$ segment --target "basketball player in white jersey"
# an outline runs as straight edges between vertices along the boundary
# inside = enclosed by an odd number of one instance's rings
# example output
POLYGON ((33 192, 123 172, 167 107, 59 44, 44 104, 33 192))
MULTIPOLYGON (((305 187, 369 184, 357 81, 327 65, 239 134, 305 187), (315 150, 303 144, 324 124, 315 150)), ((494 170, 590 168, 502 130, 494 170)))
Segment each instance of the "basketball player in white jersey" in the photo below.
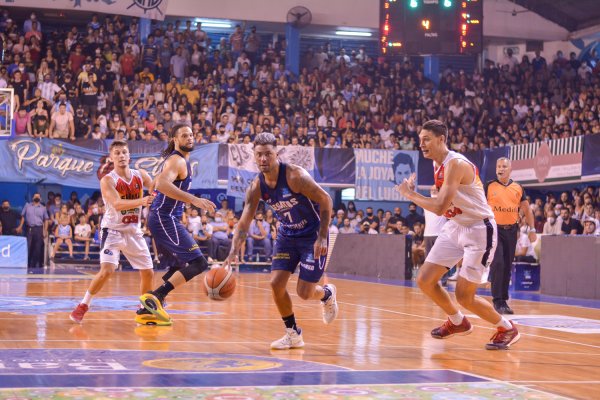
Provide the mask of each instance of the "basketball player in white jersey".
MULTIPOLYGON (((143 196, 144 185, 152 193, 154 183, 146 171, 129 168, 130 155, 127 142, 115 140, 110 145, 109 154, 115 169, 101 179, 101 191, 103 200, 106 206, 106 211, 100 225, 101 230, 100 235, 100 270, 93 279, 83 299, 70 315, 70 319, 75 322, 81 323, 85 314, 88 310, 93 296, 98 293, 114 271, 119 262, 120 252, 124 254, 134 269, 139 269, 141 278, 140 291, 144 293, 152 289, 153 275, 153 266, 150 253, 140 227, 141 212, 142 206, 149 206, 154 199, 153 195, 143 196)), ((162 322, 142 308, 137 311, 136 322, 148 325, 170 325, 170 322, 162 322)))
POLYGON ((497 229, 493 213, 487 203, 482 184, 479 178, 477 168, 463 155, 449 150, 446 144, 449 131, 442 121, 430 120, 424 124, 419 134, 421 151, 425 157, 433 160, 435 164, 435 184, 439 191, 436 198, 422 196, 415 191, 415 174, 396 187, 403 196, 425 209, 449 219, 443 228, 420 270, 417 280, 420 289, 450 316, 445 323, 431 332, 433 338, 444 339, 457 335, 466 335, 472 332, 472 325, 459 309, 456 303, 438 282, 447 270, 463 259, 455 291, 457 302, 471 312, 496 326, 497 331, 486 346, 487 350, 496 350, 507 349, 521 338, 515 325, 496 312, 491 303, 476 295, 478 285, 486 283, 497 242, 497 229))

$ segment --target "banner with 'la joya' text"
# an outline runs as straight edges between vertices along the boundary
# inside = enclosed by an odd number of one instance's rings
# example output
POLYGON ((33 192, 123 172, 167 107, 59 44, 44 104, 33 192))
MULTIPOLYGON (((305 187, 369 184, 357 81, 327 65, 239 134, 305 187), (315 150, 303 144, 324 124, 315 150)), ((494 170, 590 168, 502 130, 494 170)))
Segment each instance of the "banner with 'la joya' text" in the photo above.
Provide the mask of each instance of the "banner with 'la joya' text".
POLYGON ((359 200, 372 200, 407 201, 394 187, 401 183, 404 179, 408 179, 413 173, 417 175, 419 151, 413 151, 384 150, 368 149, 354 149, 356 160, 356 176, 355 187, 356 191, 355 198, 359 200))

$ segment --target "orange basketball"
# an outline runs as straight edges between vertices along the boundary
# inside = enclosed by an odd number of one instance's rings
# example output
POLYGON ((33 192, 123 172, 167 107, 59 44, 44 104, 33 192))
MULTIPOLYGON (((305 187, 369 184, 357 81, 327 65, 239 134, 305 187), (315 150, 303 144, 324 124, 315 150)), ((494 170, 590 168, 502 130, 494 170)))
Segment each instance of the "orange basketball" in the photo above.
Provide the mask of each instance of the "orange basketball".
POLYGON ((236 286, 236 280, 231 268, 215 267, 217 268, 210 269, 205 275, 203 285, 204 292, 213 300, 224 300, 229 297, 234 293, 236 286))

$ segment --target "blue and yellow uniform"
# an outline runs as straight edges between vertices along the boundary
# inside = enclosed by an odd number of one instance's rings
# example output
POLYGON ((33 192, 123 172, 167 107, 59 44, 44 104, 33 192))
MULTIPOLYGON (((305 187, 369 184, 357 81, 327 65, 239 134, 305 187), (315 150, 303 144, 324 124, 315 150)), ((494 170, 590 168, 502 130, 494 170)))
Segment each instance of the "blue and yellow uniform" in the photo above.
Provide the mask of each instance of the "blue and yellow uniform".
MULTIPOLYGON (((202 256, 201 252, 198 245, 183 224, 180 222, 183 211, 184 203, 166 196, 162 193, 156 192, 157 194, 150 208, 148 219, 148 226, 158 247, 164 252, 175 257, 181 263, 185 263, 202 256)), ((190 162, 186 159, 187 171, 187 176, 183 179, 173 181, 173 184, 181 190, 188 192, 191 185, 192 177, 190 162)), ((174 151, 167 157, 178 156, 185 158, 179 151, 174 151)))
POLYGON ((316 262, 314 258, 314 244, 317 238, 320 225, 320 216, 318 204, 312 201, 302 194, 293 192, 288 184, 286 176, 287 164, 280 163, 279 172, 275 188, 271 188, 267 185, 263 173, 259 174, 261 198, 272 208, 281 224, 278 230, 272 265, 272 270, 285 270, 293 273, 300 262, 299 278, 305 281, 315 283, 319 281, 324 271, 326 257, 322 256, 316 262))

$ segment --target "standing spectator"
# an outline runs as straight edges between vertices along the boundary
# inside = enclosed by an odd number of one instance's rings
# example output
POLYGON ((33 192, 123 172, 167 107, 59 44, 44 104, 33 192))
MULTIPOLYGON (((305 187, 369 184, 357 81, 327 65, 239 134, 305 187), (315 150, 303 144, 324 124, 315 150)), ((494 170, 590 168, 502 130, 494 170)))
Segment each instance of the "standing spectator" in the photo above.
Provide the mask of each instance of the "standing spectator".
POLYGON ((23 32, 27 33, 27 32, 31 31, 34 23, 34 21, 37 25, 37 29, 41 31, 41 24, 37 18, 35 12, 32 12, 29 19, 25 20, 25 21, 23 25, 23 32))
POLYGON ((536 240, 533 212, 527 200, 523 187, 510 179, 511 171, 511 162, 508 158, 502 157, 497 160, 496 165, 497 179, 486 183, 484 190, 486 195, 487 201, 494 214, 498 229, 498 239, 497 246, 490 270, 490 277, 494 309, 501 314, 510 314, 514 313, 507 303, 511 273, 519 232, 519 209, 523 214, 527 224, 531 242, 536 240))
POLYGON ((21 235, 23 231, 23 216, 20 216, 15 210, 11 209, 10 204, 8 200, 2 200, 2 206, 0 210, 0 235, 21 235))
POLYGON ((221 214, 217 212, 215 215, 214 222, 211 224, 213 228, 213 233, 211 238, 208 244, 208 254, 209 252, 208 262, 211 263, 219 259, 219 247, 226 247, 226 251, 221 254, 227 255, 231 246, 231 240, 229 237, 229 227, 227 223, 221 214))
POLYGON ((248 233, 247 244, 247 253, 249 260, 253 256, 255 243, 263 246, 263 253, 265 257, 270 258, 272 254, 272 245, 270 235, 270 224, 264 220, 263 213, 259 211, 256 213, 255 218, 251 223, 248 233))
POLYGON ((53 114, 51 118, 50 131, 50 137, 60 139, 67 139, 75 140, 75 133, 74 120, 73 115, 69 112, 67 112, 66 105, 64 102, 59 105, 59 111, 53 114))
POLYGON ((159 62, 158 53, 158 48, 154 42, 154 36, 148 36, 147 43, 143 47, 141 54, 141 64, 142 68, 148 67, 150 71, 154 74, 157 72, 159 62))
POLYGON ((260 43, 260 38, 256 32, 256 28, 257 27, 253 26, 250 28, 250 32, 246 38, 245 47, 245 51, 251 63, 250 65, 255 65, 257 60, 257 54, 259 49, 260 43))
POLYGON ((79 74, 78 78, 79 92, 80 96, 79 100, 83 106, 86 113, 92 121, 92 123, 96 123, 96 118, 98 107, 98 97, 97 75, 93 72, 91 63, 87 62, 84 65, 83 71, 79 74))
POLYGON ((176 54, 171 57, 170 62, 170 70, 171 76, 176 78, 179 83, 182 83, 187 71, 188 63, 186 58, 182 56, 182 48, 178 47, 176 50, 176 54))
POLYGON ((232 59, 235 60, 239 57, 243 49, 244 43, 244 39, 243 34, 244 28, 238 24, 235 28, 234 32, 230 35, 229 40, 231 46, 232 54, 232 59))
POLYGON ((48 213, 45 206, 41 204, 41 194, 35 193, 32 198, 32 203, 26 203, 22 211, 22 216, 24 217, 21 221, 19 228, 22 229, 24 223, 26 226, 28 249, 28 268, 42 268, 44 264, 44 239, 46 238, 49 219, 48 213))
POLYGON ((15 134, 21 136, 31 136, 32 129, 31 124, 31 118, 27 111, 25 107, 20 107, 14 114, 15 130, 15 134))

